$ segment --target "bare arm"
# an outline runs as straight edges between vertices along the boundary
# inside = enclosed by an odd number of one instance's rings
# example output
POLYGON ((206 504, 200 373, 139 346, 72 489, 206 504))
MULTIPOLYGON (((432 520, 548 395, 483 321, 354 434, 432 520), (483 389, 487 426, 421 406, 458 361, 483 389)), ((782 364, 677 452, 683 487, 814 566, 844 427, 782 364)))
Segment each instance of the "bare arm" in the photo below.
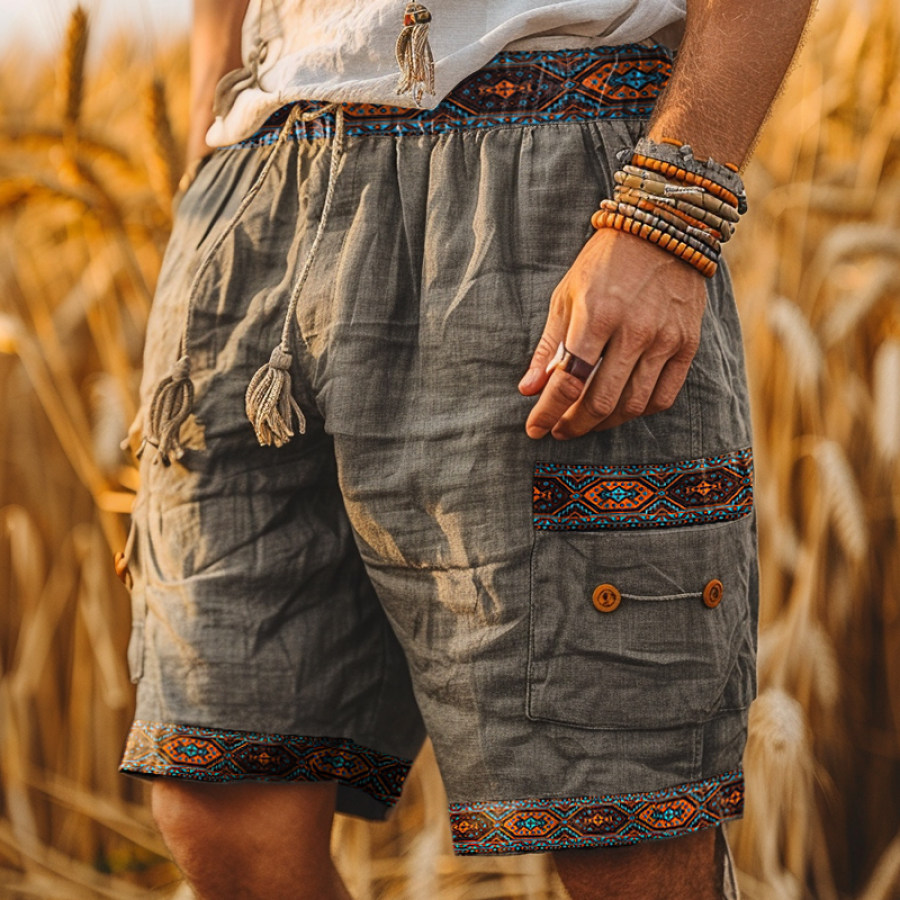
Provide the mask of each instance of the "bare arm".
POLYGON ((212 151, 205 141, 205 135, 214 118, 212 110, 216 84, 225 73, 241 66, 241 28, 249 0, 195 0, 190 46, 190 118, 187 149, 187 165, 212 151))
MULTIPOLYGON (((650 243, 610 229, 601 229, 589 240, 552 295, 546 328, 519 391, 527 395, 541 394, 526 423, 527 434, 536 439, 550 432, 557 438, 575 437, 670 407, 680 391, 697 348, 706 298, 705 279, 687 264, 650 243), (578 357, 594 362, 603 353, 604 361, 586 392, 581 381, 558 369, 548 378, 544 371, 561 340, 578 357)), ((673 137, 693 145, 697 158, 711 156, 721 162, 745 162, 799 43, 813 0, 757 0, 739 5, 727 0, 688 0, 685 36, 670 83, 650 125, 651 138, 673 137)))

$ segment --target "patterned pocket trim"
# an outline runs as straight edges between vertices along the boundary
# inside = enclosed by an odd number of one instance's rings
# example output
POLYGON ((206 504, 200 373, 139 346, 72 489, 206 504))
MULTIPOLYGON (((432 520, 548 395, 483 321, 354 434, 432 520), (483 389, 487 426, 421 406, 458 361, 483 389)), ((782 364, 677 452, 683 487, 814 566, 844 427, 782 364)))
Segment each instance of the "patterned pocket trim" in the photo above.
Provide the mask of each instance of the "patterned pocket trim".
POLYGON ((747 448, 715 457, 648 465, 604 466, 539 462, 535 466, 533 484, 533 521, 535 530, 570 531, 624 530, 685 526, 729 521, 748 515, 753 507, 752 449, 747 448))

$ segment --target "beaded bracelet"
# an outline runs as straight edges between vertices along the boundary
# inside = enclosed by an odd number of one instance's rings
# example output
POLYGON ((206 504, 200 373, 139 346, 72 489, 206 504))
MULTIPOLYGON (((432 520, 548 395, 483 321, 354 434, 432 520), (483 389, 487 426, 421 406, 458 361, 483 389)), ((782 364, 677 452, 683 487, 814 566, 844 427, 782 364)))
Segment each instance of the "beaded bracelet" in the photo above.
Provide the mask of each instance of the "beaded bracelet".
POLYGON ((700 187, 736 208, 739 206, 739 198, 726 188, 708 178, 678 167, 674 164, 661 161, 635 153, 632 157, 632 165, 641 169, 657 173, 684 183, 700 187))
POLYGON ((601 210, 594 214, 598 227, 612 227, 635 234, 674 252, 678 250, 687 259, 704 259, 711 263, 716 264, 716 257, 709 248, 699 249, 691 246, 685 241, 683 236, 669 234, 648 224, 632 218, 621 213, 601 210))
POLYGON ((719 254, 721 250, 721 244, 708 233, 699 229, 679 223, 673 223, 665 219, 659 214, 660 210, 651 210, 641 209, 630 204, 613 200, 605 200, 601 202, 600 209, 611 212, 617 212, 658 228, 674 236, 680 236, 691 246, 704 251, 719 254))
POLYGON ((736 208, 698 188, 677 186, 652 180, 646 177, 630 174, 620 170, 613 175, 616 183, 646 191, 657 196, 669 197, 683 199, 701 208, 714 213, 731 222, 738 222, 740 215, 736 208))
POLYGON ((653 217, 641 212, 638 217, 629 215, 623 210, 616 210, 618 214, 642 223, 655 231, 661 232, 671 237, 702 254, 714 262, 718 259, 719 253, 708 246, 687 235, 659 221, 653 221, 653 217))
POLYGON ((711 278, 717 270, 722 244, 732 237, 734 225, 747 208, 743 184, 736 166, 720 164, 711 159, 704 161, 695 159, 689 145, 667 138, 657 143, 643 137, 632 150, 617 154, 624 165, 614 175, 614 198, 603 200, 591 221, 595 228, 610 228, 634 235, 655 244, 711 278))
POLYGON ((654 207, 684 218, 688 224, 711 231, 715 237, 723 242, 729 240, 733 233, 733 225, 710 212, 694 206, 684 201, 660 197, 639 190, 616 186, 615 197, 626 202, 641 201, 654 207))
MULTIPOLYGON (((686 148, 690 149, 689 146, 679 140, 665 137, 658 138, 658 143, 661 144, 671 145, 680 148, 686 148)), ((739 174, 739 168, 736 164, 728 163, 720 164, 730 171, 736 174, 739 174)), ((707 164, 711 164, 716 165, 715 161, 710 159, 707 164)), ((650 142, 649 137, 646 141, 650 142)))
POLYGON ((631 162, 636 155, 662 163, 668 163, 683 171, 702 178, 706 178, 732 194, 738 199, 735 205, 741 214, 746 213, 747 204, 744 186, 736 165, 731 163, 721 164, 710 158, 703 160, 696 159, 689 144, 670 138, 662 138, 658 143, 644 136, 637 143, 631 153, 631 162))
POLYGON ((707 277, 712 277, 717 269, 717 262, 700 251, 690 247, 681 241, 647 225, 622 215, 603 211, 598 216, 597 228, 608 227, 638 236, 661 247, 691 265, 707 277))
POLYGON ((668 223, 684 230, 689 234, 702 235, 705 240, 719 245, 727 240, 722 233, 685 213, 677 210, 675 208, 653 203, 644 198, 634 195, 629 192, 616 192, 615 199, 618 202, 658 216, 668 223))

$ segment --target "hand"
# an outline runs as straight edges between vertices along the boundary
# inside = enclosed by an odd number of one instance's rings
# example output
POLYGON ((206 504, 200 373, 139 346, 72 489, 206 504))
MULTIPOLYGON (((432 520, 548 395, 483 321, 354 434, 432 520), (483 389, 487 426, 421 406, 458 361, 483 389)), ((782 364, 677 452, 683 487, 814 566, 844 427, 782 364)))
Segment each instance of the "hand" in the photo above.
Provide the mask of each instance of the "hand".
POLYGON ((563 440, 616 426, 631 419, 670 408, 683 385, 700 339, 701 323, 706 301, 705 277, 680 259, 637 237, 606 228, 593 234, 553 293, 545 329, 518 390, 526 396, 541 394, 526 422, 526 433, 537 440, 549 433, 563 440), (572 353, 592 364, 603 355, 602 362, 585 390, 584 382, 558 369, 548 376, 545 370, 562 340, 572 353))

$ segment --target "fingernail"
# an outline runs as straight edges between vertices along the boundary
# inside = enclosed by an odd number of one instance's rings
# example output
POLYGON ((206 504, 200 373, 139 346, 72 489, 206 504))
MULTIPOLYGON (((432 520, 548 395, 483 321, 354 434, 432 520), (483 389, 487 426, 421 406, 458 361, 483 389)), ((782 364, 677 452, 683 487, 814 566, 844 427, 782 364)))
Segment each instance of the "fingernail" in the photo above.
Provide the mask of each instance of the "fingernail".
POLYGON ((540 368, 531 368, 526 373, 521 380, 519 384, 519 388, 526 389, 533 385, 538 379, 540 372, 540 368))
POLYGON ((550 360, 545 369, 545 374, 550 375, 563 359, 565 355, 565 347, 563 342, 560 342, 554 357, 550 360))

